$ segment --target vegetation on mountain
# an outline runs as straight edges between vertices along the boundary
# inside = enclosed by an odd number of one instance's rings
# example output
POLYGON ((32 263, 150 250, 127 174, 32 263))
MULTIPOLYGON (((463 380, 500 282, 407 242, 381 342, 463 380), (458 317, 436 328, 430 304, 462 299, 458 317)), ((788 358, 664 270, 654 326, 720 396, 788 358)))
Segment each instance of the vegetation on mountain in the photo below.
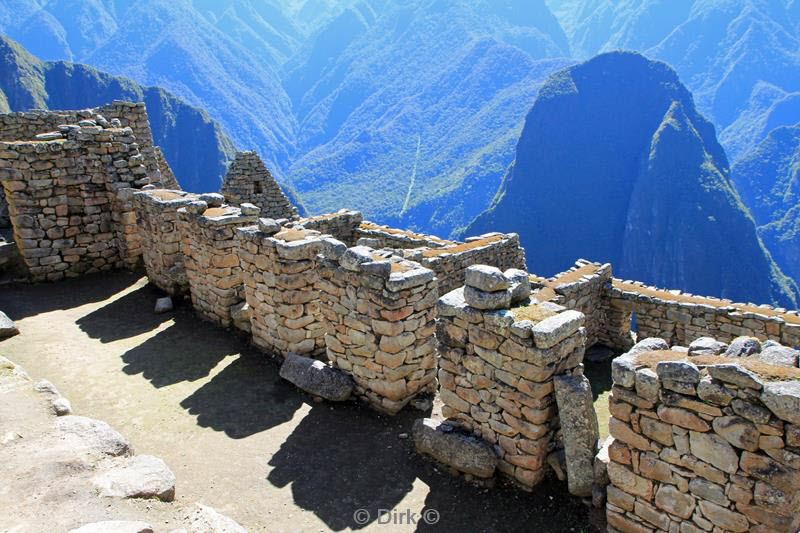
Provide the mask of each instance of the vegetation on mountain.
POLYGON ((543 85, 519 139, 515 161, 491 207, 466 230, 469 235, 489 231, 518 231, 531 270, 547 276, 566 269, 578 257, 613 263, 616 275, 665 287, 678 287, 697 294, 719 295, 739 301, 772 302, 795 307, 798 287, 779 270, 757 236, 755 225, 731 182, 727 159, 710 123, 696 111, 691 95, 669 66, 634 53, 606 53, 555 74, 543 85))
POLYGON ((800 283, 800 123, 790 127, 784 126, 775 129, 757 146, 740 158, 732 170, 732 176, 744 201, 749 207, 764 242, 781 269, 800 283))

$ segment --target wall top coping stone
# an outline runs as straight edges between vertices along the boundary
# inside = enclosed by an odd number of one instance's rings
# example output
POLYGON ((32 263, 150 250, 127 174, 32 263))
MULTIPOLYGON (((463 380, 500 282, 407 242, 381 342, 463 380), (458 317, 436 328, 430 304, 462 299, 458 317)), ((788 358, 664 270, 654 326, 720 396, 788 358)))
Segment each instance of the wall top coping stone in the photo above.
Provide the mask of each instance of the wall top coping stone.
POLYGON ((198 195, 179 190, 163 189, 149 189, 135 192, 133 196, 147 203, 164 206, 182 206, 198 200, 198 195))
POLYGON ((245 215, 239 207, 229 205, 225 205, 209 208, 206 202, 199 200, 194 200, 189 202, 177 212, 187 215, 195 222, 202 226, 210 227, 252 223, 258 221, 258 215, 245 215))
POLYGON ((625 298, 635 299, 650 303, 669 304, 683 307, 728 313, 741 318, 754 318, 763 320, 782 321, 795 325, 800 325, 800 316, 797 311, 789 311, 764 304, 759 305, 743 303, 735 303, 729 300, 719 299, 713 297, 699 296, 677 290, 667 290, 649 286, 628 280, 624 281, 614 278, 612 289, 625 298))

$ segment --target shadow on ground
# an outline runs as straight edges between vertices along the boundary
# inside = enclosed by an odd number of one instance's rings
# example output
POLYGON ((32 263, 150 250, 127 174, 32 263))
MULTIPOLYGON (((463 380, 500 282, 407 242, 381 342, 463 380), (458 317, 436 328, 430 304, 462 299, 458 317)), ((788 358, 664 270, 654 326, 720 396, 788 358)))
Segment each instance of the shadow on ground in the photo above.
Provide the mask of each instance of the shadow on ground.
POLYGON ((359 529, 373 523, 390 526, 416 525, 417 531, 564 531, 591 532, 587 507, 567 494, 565 483, 545 482, 529 494, 501 482, 499 488, 489 489, 475 486, 441 471, 435 464, 416 454, 411 436, 411 426, 416 418, 424 415, 418 411, 408 408, 392 419, 355 405, 331 405, 321 404, 313 407, 268 463, 273 468, 266 479, 275 486, 284 487, 290 484, 295 504, 314 513, 332 530, 359 529), (410 516, 400 503, 418 478, 430 488, 423 511, 410 516))
POLYGON ((69 309, 95 302, 103 301, 128 288, 144 275, 143 271, 126 272, 101 273, 50 283, 15 283, 0 288, 0 308, 13 320, 19 320, 28 317, 57 310, 69 309), (59 290, 53 290, 57 283, 59 290))
POLYGON ((158 388, 185 381, 193 381, 203 378, 227 356, 238 353, 247 348, 246 344, 231 333, 196 317, 190 309, 184 307, 164 315, 154 315, 172 318, 174 322, 166 328, 123 354, 124 372, 131 375, 140 374, 158 388))
POLYGON ((155 329, 162 323, 173 318, 172 313, 157 314, 153 311, 156 299, 165 294, 154 286, 149 284, 137 288, 102 307, 80 318, 76 322, 80 329, 91 338, 99 339, 103 344, 139 335, 155 329))
POLYGON ((297 389, 279 377, 277 365, 269 361, 265 355, 251 352, 245 352, 192 394, 179 404, 190 413, 197 416, 197 425, 224 432, 231 438, 240 439, 271 428, 290 420, 304 402, 304 397, 297 389))

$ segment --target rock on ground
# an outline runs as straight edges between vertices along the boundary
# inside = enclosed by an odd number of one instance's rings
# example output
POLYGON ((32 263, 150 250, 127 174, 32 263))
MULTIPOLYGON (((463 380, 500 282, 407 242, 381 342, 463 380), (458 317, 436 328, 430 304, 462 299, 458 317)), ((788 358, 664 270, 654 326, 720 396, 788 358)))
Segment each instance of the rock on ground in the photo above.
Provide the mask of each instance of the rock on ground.
POLYGON ((498 463, 498 458, 491 446, 484 441, 474 436, 462 433, 439 421, 428 418, 420 418, 415 421, 412 432, 417 452, 428 455, 440 462, 463 472, 482 478, 488 478, 493 475, 498 463))
POLYGON ((155 313, 159 314, 171 311, 173 310, 173 303, 171 297, 165 296, 157 299, 155 304, 154 311, 155 313))
POLYGON ((758 358, 767 363, 780 366, 793 367, 798 367, 798 358, 800 355, 800 351, 784 346, 771 346, 766 348, 759 354, 758 358))
POLYGON ((554 377, 555 394, 562 428, 566 462, 568 489, 571 494, 581 497, 591 497, 594 480, 594 462, 599 434, 597 416, 594 410, 591 387, 588 379, 582 375, 560 375, 554 377))
POLYGON ((352 393, 353 385, 352 379, 347 374, 320 361, 290 353, 285 360, 280 369, 280 376, 300 388, 309 393, 331 401, 343 401, 348 399, 352 393))
POLYGON ((106 521, 91 523, 69 531, 69 533, 153 533, 153 527, 146 522, 138 521, 129 521, 114 520, 110 521, 106 521))
POLYGON ((138 455, 127 459, 95 477, 93 482, 100 491, 101 496, 125 498, 157 498, 163 501, 174 501, 176 479, 174 475, 161 458, 148 455, 138 455))
POLYGON ((185 516, 184 523, 186 533, 247 533, 246 529, 230 518, 219 513, 214 509, 205 505, 198 503, 194 509, 185 516))
POLYGON ((760 353, 762 349, 760 341, 757 338, 745 336, 741 336, 734 339, 728 347, 724 355, 728 357, 741 357, 748 356, 753 354, 760 353))
POLYGON ((688 348, 688 352, 689 356, 710 355, 719 355, 725 352, 728 347, 728 345, 713 338, 709 337, 702 337, 691 342, 688 348))
POLYGON ((78 453, 84 453, 96 455, 127 456, 132 455, 132 449, 129 443, 120 433, 104 422, 81 416, 69 415, 58 419, 55 424, 59 436, 64 443, 78 453))
POLYGON ((663 339, 655 337, 649 337, 638 342, 626 353, 629 355, 635 355, 641 353, 653 351, 669 350, 670 348, 669 344, 663 339))
POLYGON ((18 329, 14 322, 4 313, 0 310, 0 338, 5 338, 13 336, 19 333, 18 329))

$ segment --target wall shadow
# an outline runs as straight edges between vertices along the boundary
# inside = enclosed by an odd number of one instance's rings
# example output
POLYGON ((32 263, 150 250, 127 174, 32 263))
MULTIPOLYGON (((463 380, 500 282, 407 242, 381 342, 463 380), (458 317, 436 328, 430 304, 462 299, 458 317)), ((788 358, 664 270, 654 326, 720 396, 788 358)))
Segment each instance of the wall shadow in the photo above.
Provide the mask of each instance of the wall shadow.
POLYGON ((273 467, 266 480, 278 487, 291 486, 295 504, 314 513, 332 530, 359 529, 376 520, 379 509, 393 509, 412 488, 416 475, 413 465, 409 461, 410 429, 414 419, 420 414, 411 408, 392 418, 382 416, 367 408, 354 404, 338 405, 318 404, 305 416, 268 464, 273 467), (365 509, 369 514, 369 518, 360 523, 353 515, 358 509, 365 509), (407 433, 409 438, 404 440, 399 438, 400 433, 407 433))
POLYGON ((15 283, 0 287, 0 308, 13 320, 19 320, 28 317, 57 310, 63 310, 105 300, 133 285, 144 275, 144 271, 113 271, 93 274, 77 278, 48 283, 15 283))
POLYGON ((429 492, 417 521, 416 530, 421 532, 434 531, 471 531, 494 532, 524 531, 557 532, 583 532, 595 531, 590 526, 589 510, 580 500, 569 495, 565 484, 553 479, 547 479, 528 492, 518 489, 505 480, 498 480, 496 487, 489 489, 473 485, 444 472, 433 462, 416 454, 413 460, 420 478, 429 486, 429 492))
POLYGON ((566 484, 553 480, 544 481, 529 494, 500 479, 496 488, 489 489, 468 483, 445 472, 442 467, 416 453, 411 435, 411 427, 415 418, 425 415, 409 407, 394 418, 384 417, 357 405, 339 405, 319 404, 314 406, 268 463, 273 468, 266 479, 281 489, 290 483, 295 505, 312 512, 331 530, 360 529, 371 524, 407 529, 409 525, 419 531, 498 531, 587 532, 596 530, 590 526, 589 510, 581 501, 568 495, 566 484), (430 487, 422 512, 405 508, 402 501, 418 478, 430 487), (369 518, 359 522, 353 514, 360 509, 367 510, 369 518), (393 510, 391 514, 380 515, 379 510, 393 510), (412 512, 413 523, 409 523, 407 511, 412 512), (404 440, 398 436, 402 433, 409 435, 404 440))
POLYGON ((228 437, 236 439, 244 438, 289 421, 304 402, 303 397, 295 387, 278 376, 278 365, 268 360, 266 356, 248 349, 205 384, 179 404, 191 414, 197 416, 197 425, 224 432, 228 437))
MULTIPOLYGON (((157 388, 185 381, 193 381, 206 377, 213 368, 226 357, 240 352, 247 347, 233 335, 217 327, 194 316, 190 309, 180 309, 171 314, 155 315, 174 319, 174 323, 123 354, 122 359, 125 364, 123 371, 130 375, 140 374, 157 388)), ((141 333, 128 330, 123 336, 141 333)), ((148 320, 150 326, 157 327, 155 320, 148 320)))
POLYGON ((157 314, 153 311, 156 299, 163 296, 163 292, 155 286, 147 284, 78 319, 75 324, 91 338, 98 339, 103 343, 108 343, 142 334, 153 330, 163 323, 178 315, 183 310, 180 302, 176 302, 176 312, 157 314))

